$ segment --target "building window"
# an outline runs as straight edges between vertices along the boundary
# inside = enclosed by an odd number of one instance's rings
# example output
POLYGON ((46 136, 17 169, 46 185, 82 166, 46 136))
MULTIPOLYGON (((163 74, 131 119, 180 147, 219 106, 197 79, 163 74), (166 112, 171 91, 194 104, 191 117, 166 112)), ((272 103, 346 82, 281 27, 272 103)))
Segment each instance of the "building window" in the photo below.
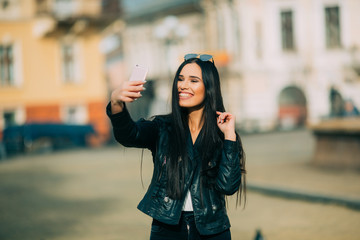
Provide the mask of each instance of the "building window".
POLYGON ((6 46, 0 45, 0 81, 1 86, 10 86, 14 85, 14 71, 13 52, 13 47, 11 46, 6 46))
POLYGON ((218 44, 217 48, 221 50, 223 50, 225 47, 225 29, 223 16, 220 11, 218 11, 216 12, 217 16, 217 35, 218 33, 217 41, 218 39, 217 46, 218 44))
POLYGON ((74 48, 72 44, 63 44, 61 49, 62 51, 62 77, 65 82, 74 82, 75 78, 74 55, 74 48))
POLYGON ((57 17, 61 18, 65 18, 69 17, 78 11, 79 9, 78 10, 79 1, 69 0, 56 0, 53 5, 53 12, 57 17))
POLYGON ((237 13, 235 8, 232 8, 232 21, 234 34, 235 40, 235 46, 234 44, 235 50, 235 54, 236 56, 240 56, 241 52, 241 36, 239 22, 239 17, 237 13))
POLYGON ((71 106, 66 106, 64 109, 64 122, 68 124, 85 124, 87 121, 87 111, 85 107, 83 106, 77 105, 73 105, 71 106))
POLYGON ((101 1, 102 7, 102 14, 111 15, 118 15, 120 12, 120 1, 116 0, 103 0, 101 1))
POLYGON ((77 122, 77 112, 78 112, 76 107, 69 107, 67 110, 67 117, 66 122, 72 124, 78 123, 77 122))
POLYGON ((48 13, 49 9, 48 8, 48 1, 46 0, 36 0, 36 13, 39 14, 44 14, 48 13))
POLYGON ((258 59, 261 59, 263 54, 262 53, 262 26, 261 22, 257 21, 255 24, 255 28, 256 42, 256 55, 258 59))
POLYGON ((336 7, 326 7, 325 10, 325 14, 326 34, 326 44, 327 48, 336 48, 341 46, 340 31, 340 10, 338 6, 334 6, 336 7))
POLYGON ((6 128, 10 126, 15 125, 16 121, 15 120, 15 112, 13 112, 7 111, 9 112, 4 112, 3 114, 4 124, 4 128, 6 128))
POLYGON ((0 19, 3 20, 17 19, 17 18, 21 17, 21 5, 22 1, 20 0, 0 0, 0 19))
POLYGON ((293 20, 293 15, 292 11, 288 10, 286 11, 281 11, 281 23, 282 43, 282 49, 286 51, 288 51, 295 50, 294 35, 293 20))

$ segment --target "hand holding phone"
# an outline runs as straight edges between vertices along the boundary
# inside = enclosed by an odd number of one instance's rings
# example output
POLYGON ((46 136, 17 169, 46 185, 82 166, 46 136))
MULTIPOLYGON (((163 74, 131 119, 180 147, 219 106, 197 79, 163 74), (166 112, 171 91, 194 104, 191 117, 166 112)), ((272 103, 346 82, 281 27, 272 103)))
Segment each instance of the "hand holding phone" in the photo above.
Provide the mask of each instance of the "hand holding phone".
POLYGON ((142 96, 141 92, 145 90, 144 85, 146 81, 145 80, 147 73, 147 68, 139 65, 135 65, 135 66, 130 77, 129 81, 124 81, 122 85, 118 88, 114 90, 113 91, 111 95, 111 106, 112 110, 111 110, 113 114, 123 111, 124 105, 124 103, 128 102, 132 102, 136 100, 142 96))
POLYGON ((135 65, 132 71, 129 81, 145 81, 147 73, 147 68, 143 66, 136 64, 138 65, 135 65))

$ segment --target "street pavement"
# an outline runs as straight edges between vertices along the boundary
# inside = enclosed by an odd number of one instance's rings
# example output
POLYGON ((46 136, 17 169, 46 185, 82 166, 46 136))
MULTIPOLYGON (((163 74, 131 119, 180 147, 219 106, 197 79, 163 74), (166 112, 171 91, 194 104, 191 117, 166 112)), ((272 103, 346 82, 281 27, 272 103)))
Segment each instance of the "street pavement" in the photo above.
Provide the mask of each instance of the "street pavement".
MULTIPOLYGON (((15 157, 0 162, 0 240, 63 239, 129 239, 134 240, 149 239, 151 219, 136 209, 150 182, 152 167, 151 155, 147 150, 129 149, 117 146, 89 149, 77 149, 60 152, 15 157)), ((340 169, 322 168, 314 166, 311 161, 315 145, 314 138, 310 132, 304 130, 291 132, 275 133, 242 136, 244 146, 247 156, 247 182, 248 188, 246 206, 235 207, 236 197, 228 197, 228 211, 232 225, 232 238, 242 240, 254 239, 256 229, 260 229, 266 240, 342 239, 351 240, 360 238, 360 210, 356 207, 360 197, 360 172, 352 169, 340 169), (347 204, 346 199, 355 204, 347 204)))
POLYGON ((360 173, 359 169, 323 167, 316 166, 312 160, 316 145, 315 139, 311 133, 307 131, 299 131, 295 132, 288 132, 277 134, 273 134, 258 136, 254 135, 248 136, 244 136, 244 147, 248 152, 250 156, 249 163, 249 189, 260 192, 276 196, 328 203, 332 203, 342 205, 360 210, 360 173))

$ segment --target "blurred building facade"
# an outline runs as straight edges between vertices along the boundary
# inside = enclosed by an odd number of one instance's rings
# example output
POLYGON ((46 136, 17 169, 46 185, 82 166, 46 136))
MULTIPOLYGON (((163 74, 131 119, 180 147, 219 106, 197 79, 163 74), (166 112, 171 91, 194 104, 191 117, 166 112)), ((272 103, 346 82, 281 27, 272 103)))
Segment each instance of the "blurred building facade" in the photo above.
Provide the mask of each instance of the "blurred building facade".
POLYGON ((103 70, 104 59, 99 50, 99 45, 101 38, 100 30, 104 28, 114 17, 118 17, 120 9, 117 1, 83 0, 64 1, 54 0, 12 0, 10 1, 1 1, 0 12, 0 131, 9 125, 36 122, 59 122, 75 124, 93 124, 98 134, 99 140, 103 141, 109 137, 109 128, 107 120, 104 114, 104 109, 107 99, 107 85, 103 70))
POLYGON ((181 63, 183 55, 187 53, 212 53, 221 75, 224 100, 228 111, 233 112, 237 117, 238 128, 248 131, 263 131, 277 129, 290 129, 315 123, 325 118, 343 116, 344 101, 350 99, 356 106, 360 106, 360 14, 360 2, 355 0, 202 0, 195 1, 143 0, 127 1, 123 1, 125 13, 118 35, 122 42, 122 57, 118 62, 123 68, 121 79, 114 80, 118 83, 127 79, 134 64, 143 64, 149 67, 148 79, 153 82, 154 98, 149 115, 169 112, 170 86, 177 66, 181 63))
POLYGON ((230 96, 229 102, 231 106, 237 104, 230 109, 237 114, 241 127, 252 131, 277 128, 286 129, 308 124, 313 124, 324 118, 344 116, 344 100, 351 99, 359 108, 360 104, 360 77, 359 73, 360 53, 360 17, 357 13, 360 9, 360 2, 352 0, 245 0, 219 1, 203 0, 207 17, 207 23, 217 19, 221 26, 209 28, 207 39, 218 39, 212 43, 213 47, 224 48, 232 58, 228 67, 229 72, 227 90, 230 96))
POLYGON ((135 63, 149 67, 147 88, 142 98, 129 106, 134 118, 169 112, 170 91, 174 73, 186 53, 212 53, 221 76, 224 100, 227 110, 235 114, 239 128, 248 131, 287 129, 314 123, 324 118, 343 116, 346 101, 360 107, 360 14, 360 2, 355 0, 161 0, 9 0, 0 3, 0 130, 13 123, 40 122, 92 123, 103 138, 110 136, 108 122, 104 114, 104 107, 112 90, 128 78, 135 63))
POLYGON ((183 60, 183 56, 187 53, 207 52, 213 54, 220 71, 223 70, 229 59, 228 54, 220 49, 209 49, 206 37, 207 26, 203 7, 201 1, 187 0, 180 1, 160 0, 153 1, 145 0, 134 0, 136 1, 123 0, 124 17, 110 26, 104 31, 105 39, 108 40, 115 38, 119 38, 121 51, 118 47, 106 53, 108 61, 108 70, 111 90, 123 82, 127 80, 134 65, 138 64, 147 66, 149 70, 147 80, 147 89, 144 96, 136 102, 129 105, 130 111, 135 118, 167 113, 170 111, 171 86, 176 69, 183 60), (114 54, 120 57, 115 60, 114 54), (117 52, 121 52, 121 54, 115 54, 117 52))
POLYGON ((121 57, 116 59, 112 57, 116 49, 107 53, 109 77, 111 88, 118 86, 123 81, 127 80, 134 65, 139 64, 148 67, 148 71, 146 88, 143 97, 134 103, 128 105, 134 118, 150 116, 156 114, 161 114, 169 112, 170 90, 174 74, 183 54, 194 51, 205 50, 204 44, 205 40, 204 31, 195 31, 203 27, 202 9, 197 1, 190 0, 176 1, 161 0, 153 1, 140 0, 130 1, 123 1, 124 15, 120 22, 116 22, 111 26, 105 30, 106 39, 117 37, 121 39, 121 57))

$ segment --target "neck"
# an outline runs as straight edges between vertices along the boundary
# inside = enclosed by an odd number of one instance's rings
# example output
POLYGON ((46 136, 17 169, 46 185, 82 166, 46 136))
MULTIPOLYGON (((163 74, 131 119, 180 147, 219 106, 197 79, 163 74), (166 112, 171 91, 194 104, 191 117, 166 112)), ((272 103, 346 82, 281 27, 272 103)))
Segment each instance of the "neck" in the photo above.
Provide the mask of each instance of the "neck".
POLYGON ((188 122, 189 128, 191 132, 195 132, 200 131, 201 127, 202 129, 203 121, 203 113, 204 107, 197 109, 190 109, 189 111, 188 118, 188 122))

